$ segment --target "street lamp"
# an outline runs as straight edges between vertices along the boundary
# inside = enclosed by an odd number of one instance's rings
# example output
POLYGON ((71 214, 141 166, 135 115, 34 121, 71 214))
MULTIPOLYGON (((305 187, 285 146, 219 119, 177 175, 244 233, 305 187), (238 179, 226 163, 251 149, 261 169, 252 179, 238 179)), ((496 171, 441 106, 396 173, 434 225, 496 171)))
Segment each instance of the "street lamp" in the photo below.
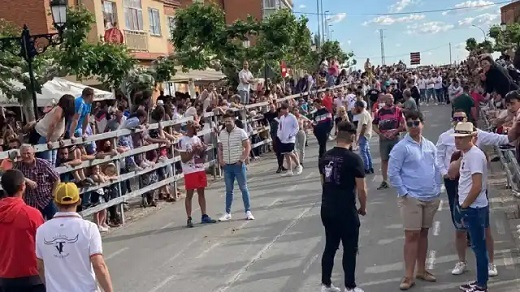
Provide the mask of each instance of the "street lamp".
POLYGON ((31 35, 28 26, 24 24, 22 32, 20 37, 16 37, 0 38, 0 51, 12 53, 14 55, 24 58, 28 65, 28 68, 33 101, 35 119, 37 119, 38 111, 36 87, 36 81, 34 75, 33 61, 36 56, 43 53, 51 46, 57 46, 63 42, 63 38, 62 38, 66 23, 66 17, 68 5, 67 0, 50 0, 50 4, 53 21, 53 25, 57 31, 57 33, 40 34, 36 35, 31 35))
POLYGON ((482 32, 484 36, 484 40, 487 41, 487 36, 484 30, 480 27, 474 24, 472 26, 480 30, 482 31, 480 32, 482 32))

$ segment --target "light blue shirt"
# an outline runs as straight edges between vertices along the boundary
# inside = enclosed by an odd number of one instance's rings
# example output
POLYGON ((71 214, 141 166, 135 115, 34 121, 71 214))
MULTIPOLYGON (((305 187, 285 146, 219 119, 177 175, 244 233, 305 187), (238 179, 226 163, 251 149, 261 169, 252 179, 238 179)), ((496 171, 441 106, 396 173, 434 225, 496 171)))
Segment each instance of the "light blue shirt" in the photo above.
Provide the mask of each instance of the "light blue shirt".
POLYGON ((400 142, 395 145, 390 153, 388 169, 388 175, 390 184, 397 190, 399 198, 406 195, 424 201, 430 201, 436 199, 440 196, 441 182, 441 178, 440 169, 437 164, 437 150, 434 144, 422 136, 421 143, 416 142, 407 134, 400 142))

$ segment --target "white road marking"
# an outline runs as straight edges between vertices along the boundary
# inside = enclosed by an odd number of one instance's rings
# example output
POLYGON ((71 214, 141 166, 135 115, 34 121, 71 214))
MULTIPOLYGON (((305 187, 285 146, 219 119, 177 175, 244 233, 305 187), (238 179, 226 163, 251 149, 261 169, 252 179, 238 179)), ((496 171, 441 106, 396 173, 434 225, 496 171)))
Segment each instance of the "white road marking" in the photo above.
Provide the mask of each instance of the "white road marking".
POLYGON ((441 198, 440 203, 438 209, 439 212, 443 210, 443 206, 444 202, 441 198))
POLYGON ((315 173, 313 172, 311 172, 305 176, 305 178, 306 180, 312 178, 310 177, 314 176, 315 173))
POLYGON ((105 256, 105 260, 107 260, 107 261, 124 252, 130 249, 128 247, 124 247, 115 252, 110 254, 106 257, 105 256))
POLYGON ((441 186, 441 193, 446 193, 446 189, 443 183, 441 186))
POLYGON ((201 239, 199 238, 195 238, 190 242, 183 248, 178 251, 175 255, 171 257, 160 266, 163 267, 169 265, 169 264, 180 256, 184 254, 187 250, 193 248, 192 245, 199 241, 201 239))
POLYGON ((403 241, 405 237, 403 236, 397 236, 399 237, 392 238, 382 239, 378 241, 378 245, 384 245, 389 244, 396 241, 403 239, 403 241))
POLYGON ((438 236, 440 233, 440 221, 435 221, 433 227, 433 234, 434 236, 438 236))
POLYGON ((507 251, 509 252, 504 252, 503 258, 504 266, 509 270, 513 270, 515 269, 514 265, 515 265, 514 261, 512 257, 511 251, 507 251))
POLYGON ((268 207, 272 207, 273 206, 280 201, 282 200, 280 199, 275 199, 272 203, 268 205, 268 207))
POLYGON ((156 230, 149 234, 152 235, 159 233, 163 230, 173 226, 174 224, 175 226, 175 222, 171 222, 167 224, 156 230))
POLYGON ((504 235, 506 232, 505 228, 504 223, 501 219, 496 219, 495 222, 497 233, 501 235, 504 235))
POLYGON ((372 286, 376 286, 389 283, 396 283, 397 286, 403 278, 393 278, 391 279, 387 279, 375 281, 368 282, 362 283, 363 287, 372 286))
POLYGON ((156 292, 160 290, 162 288, 176 276, 174 275, 168 277, 167 278, 157 285, 155 286, 150 290, 147 292, 156 292))
POLYGON ((312 257, 310 261, 307 263, 302 272, 304 274, 308 273, 307 272, 315 261, 318 259, 319 255, 320 254, 316 254, 316 255, 312 257))
POLYGON ((287 190, 288 192, 292 192, 296 190, 298 187, 298 185, 294 185, 290 186, 287 190))
POLYGON ((435 265, 436 257, 436 251, 434 250, 430 250, 428 254, 427 261, 426 259, 427 269, 429 270, 433 270, 435 265))
POLYGON ((375 174, 372 180, 372 182, 381 181, 383 180, 382 175, 378 174, 376 176, 375 174))
POLYGON ((263 254, 267 252, 278 240, 280 238, 285 235, 288 231, 298 223, 300 219, 310 211, 314 206, 313 205, 300 213, 297 217, 290 222, 283 231, 273 238, 273 240, 264 246, 249 262, 245 265, 232 277, 226 282, 225 286, 217 290, 219 292, 223 292, 228 290, 233 284, 237 282, 244 273, 256 262, 261 258, 263 254))
POLYGON ((389 229, 402 229, 403 227, 403 225, 401 224, 390 224, 392 225, 387 225, 386 228, 389 229))
POLYGON ((200 253, 196 258, 199 259, 206 255, 209 252, 213 249, 221 244, 222 243, 218 242, 214 244, 209 247, 200 253))

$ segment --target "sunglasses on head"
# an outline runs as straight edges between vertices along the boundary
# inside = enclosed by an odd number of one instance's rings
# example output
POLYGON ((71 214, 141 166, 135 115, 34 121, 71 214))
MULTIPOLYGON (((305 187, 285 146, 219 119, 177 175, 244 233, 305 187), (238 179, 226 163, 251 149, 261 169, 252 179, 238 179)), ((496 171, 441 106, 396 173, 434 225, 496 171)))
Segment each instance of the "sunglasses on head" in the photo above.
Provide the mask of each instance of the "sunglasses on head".
POLYGON ((453 121, 460 122, 464 121, 465 119, 465 117, 453 117, 453 121))
POLYGON ((406 123, 407 127, 418 127, 420 125, 420 121, 407 121, 406 123))

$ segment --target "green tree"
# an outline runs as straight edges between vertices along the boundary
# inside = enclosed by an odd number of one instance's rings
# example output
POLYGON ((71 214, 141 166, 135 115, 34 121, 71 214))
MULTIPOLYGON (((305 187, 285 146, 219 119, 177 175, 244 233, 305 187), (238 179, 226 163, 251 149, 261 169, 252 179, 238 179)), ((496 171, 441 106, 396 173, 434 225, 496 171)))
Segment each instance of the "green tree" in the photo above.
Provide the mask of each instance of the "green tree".
POLYGON ((338 59, 339 63, 343 65, 344 67, 348 67, 357 63, 357 61, 353 59, 354 53, 350 52, 347 53, 343 51, 339 42, 337 41, 325 41, 320 48, 319 55, 320 60, 323 59, 327 59, 331 57, 335 57, 338 59))
POLYGON ((468 38, 466 41, 466 45, 465 49, 470 52, 471 52, 477 49, 477 42, 475 38, 468 38))

